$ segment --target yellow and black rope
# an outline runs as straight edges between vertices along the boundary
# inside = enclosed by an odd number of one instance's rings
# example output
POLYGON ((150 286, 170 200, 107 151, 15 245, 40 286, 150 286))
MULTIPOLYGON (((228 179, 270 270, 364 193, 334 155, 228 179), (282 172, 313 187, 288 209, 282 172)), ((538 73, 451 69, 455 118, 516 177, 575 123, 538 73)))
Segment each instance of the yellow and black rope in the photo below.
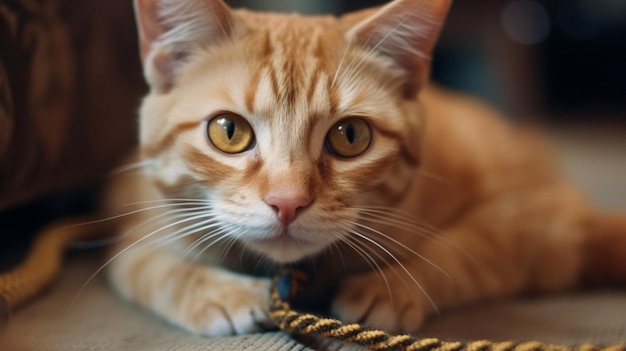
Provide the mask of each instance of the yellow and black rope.
MULTIPOLYGON (((410 335, 391 335, 383 331, 368 329, 358 324, 344 324, 336 319, 320 317, 312 314, 300 313, 292 309, 288 301, 302 289, 306 276, 300 271, 283 271, 275 276, 271 294, 270 309, 270 316, 280 329, 290 334, 325 338, 360 345, 374 351, 626 351, 626 343, 606 346, 587 344, 572 347, 534 342, 493 342, 484 340, 467 342, 453 342, 430 338, 420 339, 410 335)), ((7 320, 9 312, 24 304, 32 299, 54 280, 59 271, 63 251, 70 242, 94 237, 94 232, 75 223, 86 223, 86 219, 56 224, 41 233, 38 237, 23 263, 13 270, 0 275, 0 325, 7 320)))
POLYGON ((409 335, 391 335, 383 331, 365 328, 359 324, 345 324, 336 319, 320 317, 309 313, 301 313, 292 309, 288 301, 292 297, 301 289, 304 275, 300 271, 283 270, 274 277, 271 295, 270 316, 280 329, 291 335, 312 336, 360 345, 372 351, 626 351, 626 343, 604 346, 588 344, 573 346, 555 345, 532 341, 528 342, 495 342, 484 340, 465 342, 456 342, 444 341, 434 338, 419 338, 409 335))

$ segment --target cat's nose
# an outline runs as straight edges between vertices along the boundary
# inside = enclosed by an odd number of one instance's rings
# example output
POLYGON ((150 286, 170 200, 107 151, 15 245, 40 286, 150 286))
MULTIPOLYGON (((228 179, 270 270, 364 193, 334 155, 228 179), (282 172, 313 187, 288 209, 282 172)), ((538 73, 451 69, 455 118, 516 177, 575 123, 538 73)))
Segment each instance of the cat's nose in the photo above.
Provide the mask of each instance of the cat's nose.
POLYGON ((264 200, 276 213, 279 221, 284 225, 288 225, 294 221, 304 208, 306 208, 312 202, 310 197, 298 194, 284 193, 276 192, 278 193, 270 193, 265 196, 264 200))

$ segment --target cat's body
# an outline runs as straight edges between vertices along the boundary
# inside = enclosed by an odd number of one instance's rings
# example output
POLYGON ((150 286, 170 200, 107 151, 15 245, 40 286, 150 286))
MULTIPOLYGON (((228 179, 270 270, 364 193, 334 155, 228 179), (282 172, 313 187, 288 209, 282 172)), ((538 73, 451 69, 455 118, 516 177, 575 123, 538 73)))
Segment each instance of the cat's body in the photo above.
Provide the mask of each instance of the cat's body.
POLYGON ((137 1, 143 60, 151 90, 141 109, 141 171, 116 177, 108 190, 107 210, 113 215, 130 211, 124 204, 153 208, 124 218, 120 231, 123 235, 110 264, 111 282, 123 296, 148 308, 177 325, 205 336, 256 331, 266 323, 270 279, 262 275, 280 264, 300 264, 311 271, 311 287, 303 300, 333 290, 331 312, 348 322, 358 321, 392 331, 416 332, 425 317, 438 310, 481 299, 531 292, 555 291, 573 287, 598 268, 611 279, 626 281, 626 271, 615 264, 626 251, 626 218, 602 217, 591 210, 581 196, 560 177, 543 147, 535 138, 504 123, 494 111, 469 98, 428 85, 429 57, 450 2, 439 0, 396 1, 378 12, 370 10, 341 18, 254 13, 243 10, 231 11, 219 0, 137 1))

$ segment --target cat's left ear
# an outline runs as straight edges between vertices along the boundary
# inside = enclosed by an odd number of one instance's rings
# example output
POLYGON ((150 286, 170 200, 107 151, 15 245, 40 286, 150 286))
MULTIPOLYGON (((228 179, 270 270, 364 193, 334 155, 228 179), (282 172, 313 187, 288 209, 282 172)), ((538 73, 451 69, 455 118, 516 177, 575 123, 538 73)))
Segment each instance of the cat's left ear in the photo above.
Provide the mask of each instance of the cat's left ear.
POLYGON ((177 73, 193 50, 217 43, 228 38, 232 33, 234 23, 230 9, 222 0, 134 0, 135 14, 138 27, 141 55, 146 79, 151 87, 158 92, 165 92, 170 89, 177 73))
POLYGON ((361 46, 366 50, 371 50, 391 58, 401 68, 406 72, 405 91, 405 96, 412 99, 427 80, 430 72, 430 57, 439 35, 452 0, 395 0, 371 15, 369 11, 362 13, 368 16, 353 26, 346 34, 348 40, 361 46))

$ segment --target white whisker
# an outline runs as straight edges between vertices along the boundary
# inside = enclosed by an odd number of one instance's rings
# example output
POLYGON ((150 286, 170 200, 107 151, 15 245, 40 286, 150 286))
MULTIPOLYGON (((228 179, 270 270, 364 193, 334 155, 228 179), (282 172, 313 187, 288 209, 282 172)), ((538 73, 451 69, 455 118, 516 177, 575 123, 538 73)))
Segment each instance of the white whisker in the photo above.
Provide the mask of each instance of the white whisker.
POLYGON ((427 226, 421 224, 391 213, 385 213, 382 211, 364 209, 359 211, 358 211, 361 218, 369 222, 375 222, 381 224, 386 224, 403 229, 408 229, 420 236, 426 238, 435 238, 439 236, 438 232, 431 229, 427 226))
POLYGON ((130 236, 141 228, 151 223, 152 226, 159 226, 152 222, 158 221, 167 223, 168 222, 175 221, 181 218, 191 217, 189 216, 203 215, 208 216, 207 210, 203 209, 197 209, 199 210, 193 209, 178 209, 169 211, 143 221, 127 230, 119 236, 123 238, 130 236))
POLYGON ((148 159, 147 159, 145 160, 144 160, 128 164, 114 169, 108 173, 107 177, 113 177, 130 171, 139 169, 144 167, 151 163, 152 161, 148 159))
POLYGON ((379 260, 385 263, 388 267, 392 267, 380 254, 372 249, 366 245, 362 247, 359 246, 361 243, 353 238, 341 236, 340 240, 345 244, 351 248, 368 263, 373 270, 378 272, 378 274, 382 279, 387 289, 390 300, 393 305, 393 296, 391 287, 387 278, 382 268, 378 263, 371 255, 372 254, 376 256, 379 260), (365 251, 366 249, 370 251, 371 254, 365 251))
POLYGON ((213 227, 218 222, 212 218, 208 218, 210 219, 181 228, 158 239, 154 242, 154 246, 166 246, 174 242, 186 237, 196 234, 201 231, 206 230, 213 227))
POLYGON ((444 270, 432 261, 406 245, 394 238, 388 235, 369 226, 356 222, 351 222, 355 226, 364 229, 376 234, 408 251, 409 252, 424 261, 437 270, 446 276, 449 281, 454 284, 453 278, 444 270))
MULTIPOLYGON (((144 208, 100 219, 82 223, 80 223, 60 228, 58 230, 68 229, 78 227, 90 225, 100 224, 129 216, 140 213, 162 208, 171 207, 167 205, 162 205, 160 206, 156 206, 144 208)), ((114 243, 120 241, 125 235, 117 235, 109 238, 103 239, 83 241, 77 241, 73 242, 68 245, 69 248, 78 249, 90 248, 99 247, 114 243)), ((158 215, 155 219, 159 217, 158 215)))
POLYGON ((78 291, 76 295, 72 300, 68 309, 71 310, 75 304, 78 298, 95 277, 107 267, 115 260, 135 247, 141 243, 162 231, 189 221, 196 220, 202 217, 198 216, 193 216, 193 217, 180 220, 169 224, 156 230, 155 230, 148 234, 143 236, 126 247, 118 252, 110 258, 95 271, 85 282, 78 291))
POLYGON ((382 251, 392 259, 412 281, 415 285, 424 295, 429 302, 433 307, 436 313, 439 313, 439 309, 424 288, 415 278, 401 261, 386 248, 385 247, 369 237, 357 231, 354 230, 349 232, 364 240, 370 243, 382 251))
POLYGON ((406 229, 414 233, 423 237, 428 238, 442 247, 449 247, 454 249, 473 262, 477 264, 476 259, 466 250, 457 243, 444 235, 441 235, 441 231, 432 226, 426 224, 415 219, 407 213, 398 209, 383 207, 372 206, 370 207, 360 207, 354 208, 365 221, 379 224, 388 225, 401 229, 406 229), (393 219, 389 219, 386 217, 393 217, 393 219))
POLYGON ((347 54, 349 51, 352 40, 348 40, 350 41, 347 43, 339 63, 332 80, 330 85, 331 89, 335 86, 337 79, 342 69, 342 67, 346 58, 347 54))
MULTIPOLYGON (((203 234, 189 245, 186 248, 181 255, 181 259, 183 259, 188 255, 195 250, 201 245, 214 238, 221 235, 225 235, 226 230, 223 228, 217 228, 219 229, 214 229, 208 232, 203 234)), ((191 261, 195 261, 199 257, 202 252, 206 251, 207 247, 197 253, 191 261)), ((213 228, 207 226, 207 230, 213 228)))
MULTIPOLYGON (((226 245, 228 245, 222 253, 218 260, 220 263, 224 261, 227 255, 233 247, 239 240, 239 239, 249 232, 248 228, 242 232, 235 235, 232 232, 227 234, 227 238, 228 237, 230 242, 226 245)), ((209 247, 205 247, 202 252, 207 249, 209 247)))

